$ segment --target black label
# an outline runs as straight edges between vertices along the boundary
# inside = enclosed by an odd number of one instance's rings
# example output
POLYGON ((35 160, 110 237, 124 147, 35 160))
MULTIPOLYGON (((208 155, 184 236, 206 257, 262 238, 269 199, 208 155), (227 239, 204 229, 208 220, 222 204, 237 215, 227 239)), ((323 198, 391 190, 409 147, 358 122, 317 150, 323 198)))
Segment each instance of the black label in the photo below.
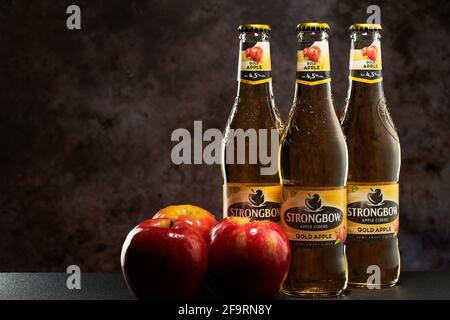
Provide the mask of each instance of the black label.
POLYGON ((240 72, 240 79, 243 80, 252 81, 256 81, 263 80, 271 78, 271 71, 249 71, 245 70, 240 72))
POLYGON ((297 74, 297 80, 299 80, 312 83, 318 81, 325 80, 330 78, 330 71, 298 71, 297 74))
POLYGON ((259 205, 256 203, 243 202, 235 203, 230 206, 227 211, 228 216, 239 217, 244 217, 256 220, 269 220, 275 222, 280 222, 280 203, 267 201, 259 205))
POLYGON ((384 224, 395 221, 398 217, 399 213, 399 208, 397 203, 393 201, 388 200, 384 200, 379 204, 373 204, 368 201, 355 202, 347 205, 347 219, 355 223, 371 225, 384 224))
POLYGON ((338 227, 342 223, 343 219, 343 212, 337 208, 333 207, 324 206, 318 210, 312 211, 305 207, 294 207, 287 210, 284 214, 284 220, 287 225, 295 229, 303 231, 320 231, 329 230, 338 227))
POLYGON ((366 80, 376 80, 382 78, 382 70, 351 70, 351 77, 358 78, 366 80))

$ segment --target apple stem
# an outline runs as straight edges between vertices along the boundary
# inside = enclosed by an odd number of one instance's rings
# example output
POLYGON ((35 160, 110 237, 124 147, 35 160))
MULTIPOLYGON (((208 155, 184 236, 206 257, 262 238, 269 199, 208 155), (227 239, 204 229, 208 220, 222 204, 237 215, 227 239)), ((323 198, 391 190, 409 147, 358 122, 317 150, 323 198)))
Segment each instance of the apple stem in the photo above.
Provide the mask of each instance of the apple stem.
POLYGON ((172 228, 175 222, 173 221, 175 220, 170 220, 169 228, 172 228))

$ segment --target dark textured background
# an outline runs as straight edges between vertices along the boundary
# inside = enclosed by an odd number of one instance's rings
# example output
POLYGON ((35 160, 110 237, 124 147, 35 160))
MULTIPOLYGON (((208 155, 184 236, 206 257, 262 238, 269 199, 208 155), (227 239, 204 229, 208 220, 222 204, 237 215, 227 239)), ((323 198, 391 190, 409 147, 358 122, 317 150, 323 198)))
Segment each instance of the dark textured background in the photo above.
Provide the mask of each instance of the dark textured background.
MULTIPOLYGON (((187 202, 201 205, 217 214, 221 212, 221 176, 218 166, 196 165, 174 166, 170 160, 170 134, 177 127, 192 129, 194 120, 203 120, 204 127, 223 128, 235 97, 238 42, 236 28, 241 22, 267 22, 273 26, 272 51, 275 96, 282 115, 286 119, 293 93, 295 73, 295 26, 298 21, 316 20, 330 22, 334 101, 340 112, 346 95, 349 42, 347 28, 351 23, 365 21, 365 9, 371 2, 353 1, 188 1, 14 1, 0 0, 0 271, 60 271, 70 264, 79 264, 85 272, 119 270, 119 251, 127 231, 139 221, 149 217, 158 209, 169 204, 187 202), (82 31, 68 31, 65 25, 66 7, 74 3, 82 7, 82 31)), ((386 96, 402 142, 401 201, 401 247, 404 270, 450 269, 449 111, 449 1, 415 3, 404 0, 376 2, 381 6, 384 31, 382 44, 386 96)))

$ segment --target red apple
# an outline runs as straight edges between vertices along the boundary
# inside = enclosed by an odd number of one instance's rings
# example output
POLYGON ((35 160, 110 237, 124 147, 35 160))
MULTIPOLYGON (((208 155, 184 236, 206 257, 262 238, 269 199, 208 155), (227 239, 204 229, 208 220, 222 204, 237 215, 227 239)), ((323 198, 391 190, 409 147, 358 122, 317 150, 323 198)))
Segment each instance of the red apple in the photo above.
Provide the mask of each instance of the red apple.
POLYGON ((304 57, 308 58, 309 56, 309 48, 307 47, 303 49, 303 53, 304 57))
POLYGON ((320 57, 321 51, 320 47, 316 46, 311 46, 308 50, 308 58, 312 61, 317 63, 318 62, 320 57))
POLYGON ((172 205, 164 208, 158 211, 152 218, 164 218, 179 219, 184 221, 190 224, 199 230, 202 235, 207 243, 209 242, 210 232, 212 228, 217 222, 215 216, 206 210, 194 205, 172 205))
POLYGON ((255 62, 259 63, 262 60, 263 56, 263 49, 261 47, 257 46, 256 46, 254 47, 253 48, 253 54, 252 58, 255 62))
POLYGON ((209 273, 212 287, 218 295, 232 297, 261 298, 269 297, 277 293, 288 271, 290 263, 290 251, 289 242, 282 230, 277 224, 270 221, 252 221, 248 218, 236 217, 230 217, 220 221, 211 231, 211 241, 209 247, 209 273))
POLYGON ((367 56, 367 47, 363 47, 361 50, 361 52, 363 56, 367 56))
POLYGON ((376 46, 374 45, 370 45, 366 50, 366 54, 369 59, 375 62, 377 58, 378 52, 378 50, 376 46))
POLYGON ((121 260, 122 271, 128 286, 138 299, 192 299, 197 296, 203 284, 207 269, 207 246, 200 232, 184 221, 162 218, 146 220, 135 227, 128 235, 122 247, 121 260))
POLYGON ((399 221, 398 218, 394 224, 393 229, 394 229, 394 233, 399 233, 399 221))
POLYGON ((336 229, 335 233, 336 235, 336 241, 344 243, 346 239, 347 235, 346 226, 344 225, 340 228, 336 229))

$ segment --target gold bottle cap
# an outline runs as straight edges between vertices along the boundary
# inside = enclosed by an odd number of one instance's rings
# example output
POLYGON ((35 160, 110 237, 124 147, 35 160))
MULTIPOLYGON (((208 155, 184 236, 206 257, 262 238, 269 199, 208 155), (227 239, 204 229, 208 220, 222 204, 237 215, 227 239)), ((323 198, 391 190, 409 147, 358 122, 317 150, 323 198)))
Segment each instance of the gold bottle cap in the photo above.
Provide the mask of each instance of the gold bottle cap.
POLYGON ((304 23, 299 23, 297 26, 296 30, 299 31, 310 31, 319 30, 328 31, 330 30, 330 26, 326 23, 308 22, 304 23))
POLYGON ((349 27, 349 31, 381 31, 382 29, 381 25, 379 24, 354 24, 349 27))
POLYGON ((240 32, 244 32, 261 31, 270 31, 271 29, 272 28, 268 25, 266 24, 243 24, 238 27, 238 31, 240 32))

